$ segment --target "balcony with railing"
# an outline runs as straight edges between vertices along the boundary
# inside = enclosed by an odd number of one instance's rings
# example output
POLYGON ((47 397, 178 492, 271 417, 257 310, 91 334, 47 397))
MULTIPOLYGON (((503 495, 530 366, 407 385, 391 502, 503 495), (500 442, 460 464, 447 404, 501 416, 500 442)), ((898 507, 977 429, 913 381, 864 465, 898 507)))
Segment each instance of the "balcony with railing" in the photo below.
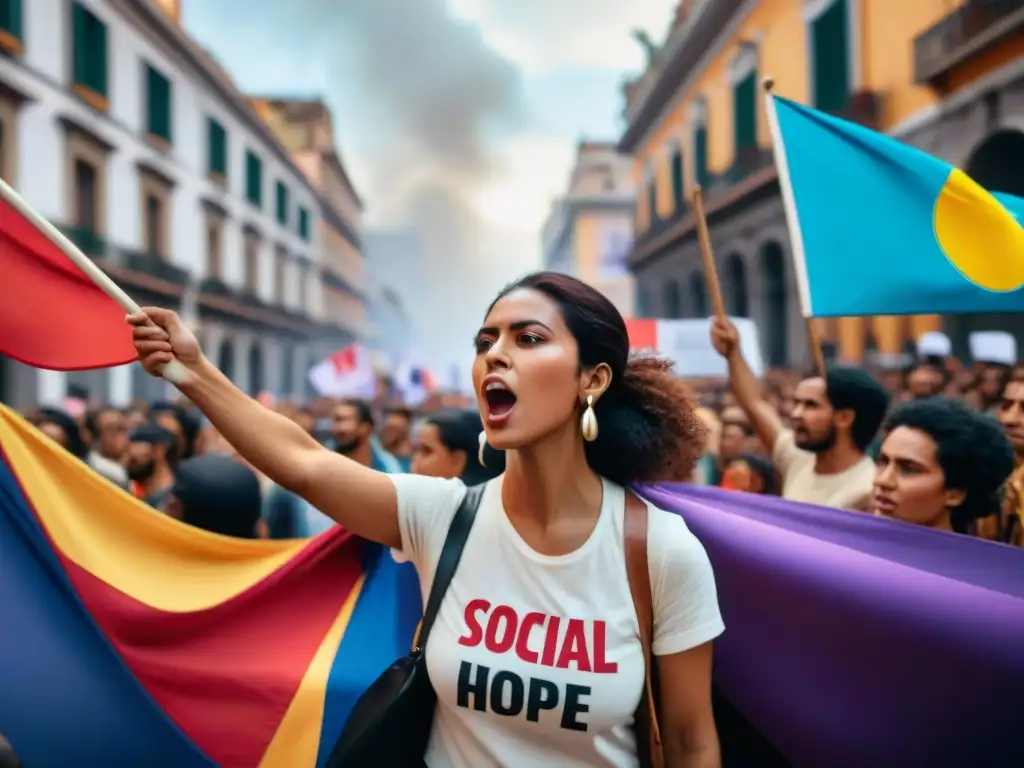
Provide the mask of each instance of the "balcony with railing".
POLYGON ((634 240, 634 248, 641 248, 652 241, 658 238, 664 233, 671 229, 689 214, 690 207, 685 200, 681 201, 674 202, 673 212, 666 216, 662 216, 656 211, 652 211, 650 223, 644 230, 636 229, 637 233, 634 240))
POLYGON ((707 195, 712 199, 717 193, 731 188, 742 182, 755 173, 773 164, 773 154, 771 149, 754 145, 738 149, 733 163, 728 169, 721 173, 712 175, 707 186, 707 195))
POLYGON ((86 255, 95 260, 100 260, 106 257, 108 249, 107 241, 103 236, 88 228, 74 227, 60 227, 61 232, 86 255))
POLYGON ((856 123, 872 130, 882 130, 882 97, 880 93, 867 90, 861 90, 853 93, 843 108, 832 112, 837 117, 856 123))
POLYGON ((106 260, 110 265, 168 282, 174 285, 183 287, 188 285, 190 278, 189 271, 175 265, 159 254, 143 249, 119 249, 109 253, 106 260))
POLYGON ((941 87, 943 81, 950 71, 989 47, 1024 29, 1024 0, 966 0, 963 4, 914 39, 915 77, 917 83, 927 83, 935 87, 941 87))

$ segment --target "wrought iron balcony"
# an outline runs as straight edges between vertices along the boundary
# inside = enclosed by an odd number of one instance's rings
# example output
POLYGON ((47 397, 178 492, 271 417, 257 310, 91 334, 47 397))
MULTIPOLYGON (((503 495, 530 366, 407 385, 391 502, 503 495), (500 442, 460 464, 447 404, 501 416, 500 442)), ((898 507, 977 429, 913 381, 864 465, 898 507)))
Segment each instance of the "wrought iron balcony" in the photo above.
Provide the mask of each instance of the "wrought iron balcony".
POLYGON ((266 302, 257 294, 255 290, 247 288, 241 292, 240 297, 242 303, 247 306, 261 309, 267 307, 266 302))
POLYGON ((87 228, 62 226, 59 230, 86 255, 95 260, 106 258, 108 248, 105 238, 91 229, 87 228))
POLYGON ((729 188, 741 182, 749 176, 773 164, 773 150, 754 145, 738 149, 733 163, 725 172, 713 175, 708 185, 708 193, 714 193, 729 188))
POLYGON ((199 287, 200 293, 205 293, 210 295, 231 298, 235 298, 235 291, 221 279, 217 277, 207 277, 201 282, 199 287))
POLYGON ((941 86, 944 78, 952 69, 994 44, 1021 30, 1024 25, 1024 0, 968 0, 920 35, 914 40, 915 78, 918 83, 928 83, 934 86, 941 86))
POLYGON ((880 130, 882 126, 882 98, 880 93, 867 90, 861 90, 852 94, 843 108, 832 113, 836 116, 851 121, 873 130, 880 130))
POLYGON ((143 249, 119 249, 108 256, 107 262, 112 265, 172 283, 178 286, 187 286, 190 279, 190 273, 186 270, 175 265, 160 255, 143 249))
POLYGON ((633 248, 641 247, 658 237, 688 215, 689 207, 684 201, 681 206, 677 206, 670 216, 663 217, 654 212, 648 228, 641 230, 636 227, 636 235, 634 239, 633 248))

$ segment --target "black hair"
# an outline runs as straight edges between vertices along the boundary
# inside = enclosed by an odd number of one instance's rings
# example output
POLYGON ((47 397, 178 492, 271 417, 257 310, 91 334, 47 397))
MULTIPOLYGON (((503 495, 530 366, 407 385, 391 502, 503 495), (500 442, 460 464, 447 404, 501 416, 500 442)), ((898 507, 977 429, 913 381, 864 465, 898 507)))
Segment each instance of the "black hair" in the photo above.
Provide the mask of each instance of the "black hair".
POLYGON ((259 481, 254 472, 231 457, 215 454, 205 454, 185 460, 176 468, 173 492, 181 505, 183 522, 208 531, 241 538, 255 538, 256 527, 261 515, 261 492, 259 481))
POLYGON ((385 416, 394 415, 400 416, 404 418, 408 421, 411 421, 414 415, 413 410, 405 406, 397 405, 384 407, 383 412, 385 416))
POLYGON ((851 367, 830 367, 826 374, 826 394, 829 402, 834 410, 852 410, 855 415, 851 428, 851 438, 856 448, 862 452, 866 450, 876 436, 889 407, 889 395, 881 384, 872 376, 862 369, 851 367))
POLYGON ((372 409, 366 401, 358 398, 344 398, 338 404, 350 407, 356 410, 358 422, 374 427, 375 425, 375 420, 372 409))
POLYGON ((504 471, 505 463, 505 453, 488 445, 484 446, 484 466, 479 463, 479 436, 483 429, 482 422, 478 412, 469 410, 451 409, 431 413, 424 419, 424 423, 433 425, 437 430, 441 443, 450 451, 463 451, 466 456, 466 465, 460 479, 467 485, 472 486, 496 477, 504 471))
POLYGON ((723 471, 733 464, 738 463, 744 463, 756 474, 762 479, 763 495, 779 495, 776 479, 776 470, 771 460, 761 455, 754 453, 743 453, 733 457, 727 461, 723 471))
POLYGON ((939 374, 943 382, 943 386, 947 385, 950 381, 952 377, 947 368, 943 363, 943 359, 933 356, 926 356, 910 363, 906 368, 902 376, 902 382, 904 387, 906 386, 910 375, 919 370, 926 369, 932 370, 939 374))
POLYGON ((181 427, 183 440, 181 459, 191 458, 195 453, 195 445, 202 427, 201 418, 191 409, 182 405, 159 400, 151 406, 149 412, 149 419, 155 419, 161 414, 169 414, 174 417, 181 427))
POLYGON ((84 459, 88 453, 88 447, 77 422, 66 412, 60 409, 44 407, 40 409, 40 419, 39 426, 45 423, 52 423, 62 430, 65 436, 67 451, 79 459, 84 459))
POLYGON ((696 413, 696 403, 687 385, 672 373, 673 361, 649 355, 631 356, 626 325, 619 311, 605 295, 576 278, 556 272, 538 272, 526 276, 505 287, 488 308, 488 313, 501 298, 518 289, 528 289, 543 293, 557 305, 566 324, 576 341, 581 368, 607 364, 613 373, 608 390, 594 405, 600 431, 596 440, 584 444, 588 463, 595 472, 620 485, 647 482, 688 480, 704 448, 706 427, 696 413))
POLYGON ((1014 452, 999 423, 989 415, 977 413, 960 401, 945 397, 934 397, 908 402, 897 407, 885 422, 884 430, 886 434, 901 426, 924 432, 936 443, 938 463, 943 471, 946 489, 962 490, 966 495, 963 503, 952 511, 953 529, 964 534, 973 520, 999 512, 1001 486, 1014 469, 1014 452))

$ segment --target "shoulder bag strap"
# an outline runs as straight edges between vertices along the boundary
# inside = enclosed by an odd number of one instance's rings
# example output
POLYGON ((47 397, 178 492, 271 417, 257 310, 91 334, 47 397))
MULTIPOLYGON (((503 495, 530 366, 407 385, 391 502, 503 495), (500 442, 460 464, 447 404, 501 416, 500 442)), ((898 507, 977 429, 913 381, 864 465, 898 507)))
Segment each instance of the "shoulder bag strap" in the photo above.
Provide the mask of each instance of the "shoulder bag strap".
POLYGON ((468 488, 461 504, 452 520, 438 561, 423 618, 414 644, 416 648, 421 649, 425 646, 440 606, 458 566, 467 540, 475 519, 486 483, 468 488))
POLYGON ((638 621, 645 668, 644 693, 635 716, 638 750, 641 756, 641 765, 662 768, 664 764, 663 752, 655 700, 654 659, 652 654, 654 615, 653 600, 648 561, 647 545, 648 539, 648 507, 633 491, 627 489, 624 520, 624 543, 627 577, 638 621))

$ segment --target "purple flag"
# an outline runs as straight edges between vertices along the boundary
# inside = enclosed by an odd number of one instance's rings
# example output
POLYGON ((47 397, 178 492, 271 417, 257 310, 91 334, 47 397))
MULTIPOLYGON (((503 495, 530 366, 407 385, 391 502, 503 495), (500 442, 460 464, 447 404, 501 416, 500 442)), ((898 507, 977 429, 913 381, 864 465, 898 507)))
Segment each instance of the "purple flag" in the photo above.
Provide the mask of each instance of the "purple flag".
POLYGON ((727 631, 716 644, 715 678, 718 689, 741 714, 797 768, 873 766, 1024 766, 1024 550, 859 513, 808 506, 770 497, 682 485, 663 485, 642 490, 658 506, 680 513, 705 546, 714 565, 727 631))

